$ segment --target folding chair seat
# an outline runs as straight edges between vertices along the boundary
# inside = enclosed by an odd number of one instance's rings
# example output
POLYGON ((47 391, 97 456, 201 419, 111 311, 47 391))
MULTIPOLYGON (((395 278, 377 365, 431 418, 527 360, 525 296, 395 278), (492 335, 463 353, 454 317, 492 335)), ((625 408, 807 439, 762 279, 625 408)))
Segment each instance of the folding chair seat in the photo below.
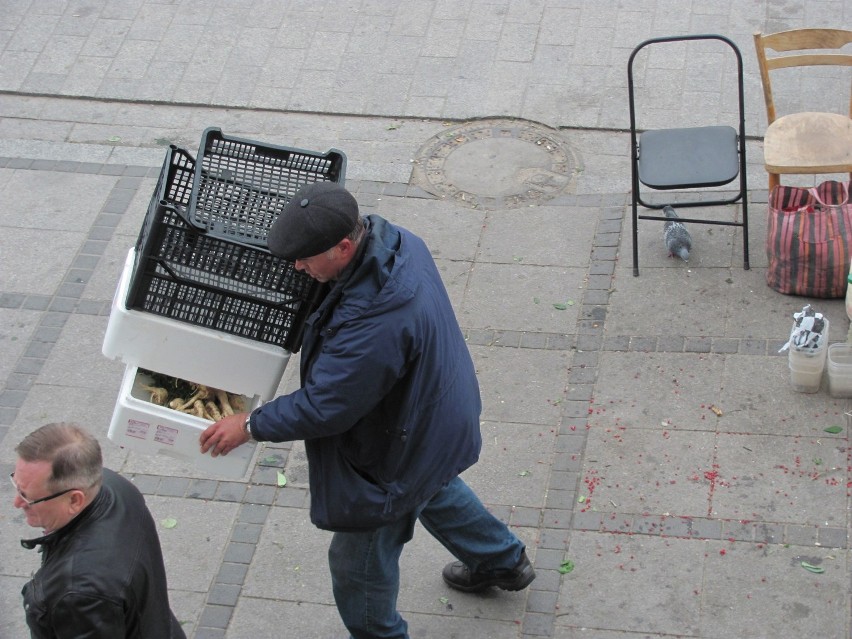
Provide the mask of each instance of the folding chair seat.
POLYGON ((754 39, 764 94, 768 125, 764 135, 764 159, 769 178, 769 191, 779 185, 781 174, 824 174, 852 172, 852 92, 850 88, 850 74, 836 70, 837 81, 828 81, 830 70, 823 70, 823 84, 838 87, 835 92, 816 91, 791 71, 777 72, 782 69, 791 70, 797 67, 852 67, 852 51, 843 48, 852 43, 852 31, 837 29, 821 29, 805 28, 765 35, 755 32, 754 39), (787 93, 791 100, 785 100, 787 115, 779 116, 775 98, 775 94, 787 93), (773 93, 770 71, 777 81, 782 79, 781 72, 789 84, 779 83, 773 93), (800 112, 793 112, 793 102, 800 112), (833 106, 836 111, 846 110, 842 113, 830 111, 833 106))
MULTIPOLYGON (((736 45, 724 36, 708 34, 651 38, 641 43, 631 53, 628 64, 628 83, 631 143, 633 274, 638 277, 638 220, 667 220, 659 214, 639 213, 639 207, 657 211, 669 203, 679 208, 706 207, 741 203, 741 222, 735 218, 721 220, 680 216, 682 222, 735 226, 743 228, 744 269, 749 270, 747 191, 745 164, 745 131, 742 57, 736 45), (647 47, 669 46, 689 41, 718 41, 724 44, 730 59, 736 62, 737 104, 737 119, 729 123, 709 122, 691 126, 650 129, 640 128, 634 66, 639 53, 647 47), (651 191, 678 191, 676 202, 658 197, 653 201, 642 193, 642 186, 651 191), (738 189, 732 197, 717 190, 708 196, 695 190, 711 189, 732 183, 738 179, 738 189)), ((650 93, 649 87, 644 86, 644 94, 650 93)), ((662 86, 660 92, 671 88, 662 86)))

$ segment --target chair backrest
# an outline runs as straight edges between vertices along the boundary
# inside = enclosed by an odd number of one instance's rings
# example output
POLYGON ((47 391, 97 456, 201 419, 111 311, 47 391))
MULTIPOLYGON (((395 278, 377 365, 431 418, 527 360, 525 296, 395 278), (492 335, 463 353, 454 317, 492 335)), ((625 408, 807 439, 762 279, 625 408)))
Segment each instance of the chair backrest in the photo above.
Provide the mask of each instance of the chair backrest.
POLYGON ((635 131, 716 125, 731 125, 744 135, 744 100, 742 55, 734 42, 725 36, 714 34, 693 34, 687 35, 654 37, 639 43, 630 54, 627 67, 628 101, 631 131, 635 131), (683 94, 688 94, 692 99, 703 100, 705 106, 714 108, 690 108, 683 94), (730 115, 738 114, 742 126, 730 115), (687 106, 678 106, 683 101, 687 106))
MULTIPOLYGON (((852 66, 852 53, 841 53, 841 49, 852 42, 852 30, 806 28, 785 31, 767 35, 755 32, 754 39, 764 94, 769 125, 778 117, 770 77, 770 71, 788 68, 814 66, 852 66), (773 51, 776 55, 767 55, 767 50, 773 51)), ((848 114, 852 118, 852 82, 844 91, 849 90, 848 114)))

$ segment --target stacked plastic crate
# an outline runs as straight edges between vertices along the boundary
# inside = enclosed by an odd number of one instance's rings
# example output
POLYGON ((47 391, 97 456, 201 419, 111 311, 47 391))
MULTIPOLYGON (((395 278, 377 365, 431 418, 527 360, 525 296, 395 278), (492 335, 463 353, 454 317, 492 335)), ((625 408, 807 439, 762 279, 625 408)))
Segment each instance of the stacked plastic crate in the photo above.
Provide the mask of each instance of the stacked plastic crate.
POLYGON ((272 255, 265 246, 268 229, 298 189, 308 183, 324 181, 344 182, 346 155, 335 149, 319 153, 224 136, 219 128, 210 128, 203 133, 197 163, 187 151, 173 146, 169 148, 135 248, 130 250, 116 291, 102 349, 105 356, 127 364, 108 435, 112 441, 132 449, 189 459, 206 472, 229 477, 244 476, 252 459, 255 446, 241 446, 223 458, 200 454, 198 437, 211 421, 155 404, 146 388, 151 382, 144 370, 240 395, 247 410, 273 397, 291 354, 299 349, 305 322, 321 291, 318 284, 287 261, 272 255))

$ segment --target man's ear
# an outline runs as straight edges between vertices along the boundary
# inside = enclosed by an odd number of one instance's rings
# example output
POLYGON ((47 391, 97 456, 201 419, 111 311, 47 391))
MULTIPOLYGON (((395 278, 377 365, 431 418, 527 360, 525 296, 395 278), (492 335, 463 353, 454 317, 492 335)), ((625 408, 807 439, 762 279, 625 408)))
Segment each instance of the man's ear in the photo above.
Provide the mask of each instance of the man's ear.
POLYGON ((84 509, 87 503, 86 494, 81 490, 75 489, 69 493, 70 495, 70 500, 69 509, 74 516, 84 509))
POLYGON ((354 253, 355 249, 355 244, 352 240, 347 237, 340 241, 337 246, 345 257, 349 257, 354 253))

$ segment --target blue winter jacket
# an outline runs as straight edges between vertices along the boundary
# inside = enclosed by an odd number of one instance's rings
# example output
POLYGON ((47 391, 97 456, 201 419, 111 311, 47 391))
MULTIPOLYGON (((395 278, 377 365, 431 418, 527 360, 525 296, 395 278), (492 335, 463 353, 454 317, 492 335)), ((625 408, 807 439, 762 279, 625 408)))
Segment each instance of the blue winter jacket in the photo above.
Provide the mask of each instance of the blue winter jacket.
POLYGON ((479 422, 481 400, 473 363, 437 268, 423 240, 376 215, 365 217, 367 232, 356 257, 307 321, 301 356, 301 390, 281 396, 257 409, 252 417, 252 430, 257 439, 273 441, 304 440, 309 463, 312 521, 318 527, 335 531, 370 530, 396 520, 432 497, 446 483, 477 461, 481 445, 479 422))

